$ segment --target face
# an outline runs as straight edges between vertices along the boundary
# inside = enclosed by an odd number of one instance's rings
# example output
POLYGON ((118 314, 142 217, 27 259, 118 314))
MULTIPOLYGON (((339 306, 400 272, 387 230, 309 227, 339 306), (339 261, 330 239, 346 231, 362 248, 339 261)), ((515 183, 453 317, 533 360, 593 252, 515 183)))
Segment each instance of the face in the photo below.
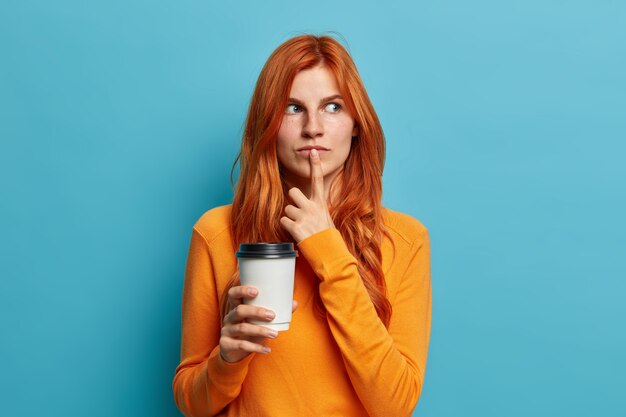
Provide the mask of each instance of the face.
POLYGON ((341 170, 350 152, 352 137, 357 135, 358 129, 341 96, 333 73, 323 65, 298 72, 291 87, 287 108, 284 111, 282 122, 277 138, 277 155, 283 170, 283 175, 288 184, 304 189, 308 189, 310 171, 309 153, 312 148, 317 149, 321 159, 325 185, 329 184, 341 170))

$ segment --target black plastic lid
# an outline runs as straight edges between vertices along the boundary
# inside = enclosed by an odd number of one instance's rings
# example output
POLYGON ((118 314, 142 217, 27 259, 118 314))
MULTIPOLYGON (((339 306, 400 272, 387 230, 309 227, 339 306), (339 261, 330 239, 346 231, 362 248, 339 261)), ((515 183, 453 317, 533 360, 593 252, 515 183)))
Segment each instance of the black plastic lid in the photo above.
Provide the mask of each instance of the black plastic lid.
POLYGON ((296 257, 296 252, 294 249, 293 243, 289 242, 273 242, 269 243, 264 242, 260 243, 246 243, 240 244, 239 251, 235 253, 238 258, 255 258, 268 259, 279 258, 296 257))

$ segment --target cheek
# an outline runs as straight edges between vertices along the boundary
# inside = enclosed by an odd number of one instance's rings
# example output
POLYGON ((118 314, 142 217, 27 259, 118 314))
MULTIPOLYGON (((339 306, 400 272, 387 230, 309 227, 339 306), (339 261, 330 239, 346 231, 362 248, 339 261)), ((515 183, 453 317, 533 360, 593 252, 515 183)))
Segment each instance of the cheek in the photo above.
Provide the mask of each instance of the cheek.
POLYGON ((292 146, 285 142, 277 141, 276 149, 277 157, 279 164, 286 168, 291 168, 297 164, 298 162, 292 146))
POLYGON ((276 147, 278 156, 280 161, 284 157, 289 143, 287 130, 283 124, 280 128, 276 140, 276 147))
POLYGON ((278 162, 282 165, 284 165, 288 163, 289 159, 289 154, 286 147, 285 146, 279 139, 277 142, 276 149, 278 162))
POLYGON ((338 125, 334 136, 337 138, 337 148, 341 149, 343 153, 348 154, 350 150, 352 142, 353 124, 350 122, 344 122, 339 127, 338 125))
POLYGON ((283 136, 288 137, 294 134, 297 128, 298 124, 297 116, 286 116, 282 119, 278 134, 283 136))
POLYGON ((346 161, 350 153, 351 148, 351 144, 352 143, 348 142, 344 144, 342 144, 340 154, 341 163, 344 164, 346 161))
POLYGON ((354 120, 350 117, 346 115, 342 115, 342 117, 333 118, 328 120, 327 125, 328 130, 331 131, 334 137, 343 139, 346 138, 352 138, 355 125, 354 120))

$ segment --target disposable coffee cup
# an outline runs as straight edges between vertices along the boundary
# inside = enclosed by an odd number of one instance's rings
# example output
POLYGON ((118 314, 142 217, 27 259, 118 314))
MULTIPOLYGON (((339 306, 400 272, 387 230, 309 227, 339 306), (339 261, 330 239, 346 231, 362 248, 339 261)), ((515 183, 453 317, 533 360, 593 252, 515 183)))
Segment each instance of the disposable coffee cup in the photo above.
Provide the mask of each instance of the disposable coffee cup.
POLYGON ((258 295, 252 299, 244 298, 244 304, 259 306, 272 310, 275 314, 275 318, 270 322, 258 320, 247 320, 251 323, 279 331, 288 330, 291 323, 296 253, 292 243, 276 242, 272 243, 242 243, 236 255, 238 259, 241 285, 253 286, 258 289, 258 295))

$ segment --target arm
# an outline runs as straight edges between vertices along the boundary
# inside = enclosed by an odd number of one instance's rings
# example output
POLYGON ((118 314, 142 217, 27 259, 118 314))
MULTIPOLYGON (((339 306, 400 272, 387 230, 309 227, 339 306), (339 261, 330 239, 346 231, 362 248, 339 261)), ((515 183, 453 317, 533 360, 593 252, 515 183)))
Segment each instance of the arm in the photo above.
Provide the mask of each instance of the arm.
POLYGON ((419 398, 424 378, 430 331, 431 309, 430 254, 428 234, 425 228, 405 253, 400 253, 408 262, 395 296, 392 300, 393 311, 390 326, 387 330, 380 320, 358 273, 356 260, 348 250, 338 230, 328 229, 311 236, 299 243, 299 248, 321 281, 319 289, 321 298, 326 308, 329 327, 341 351, 349 377, 361 401, 371 416, 410 416, 419 398))
POLYGON ((177 368, 173 382, 173 389, 176 402, 179 408, 185 416, 214 416, 239 395, 243 381, 247 374, 249 362, 254 355, 250 355, 239 362, 229 363, 223 360, 219 351, 220 328, 221 328, 218 298, 208 245, 203 236, 194 228, 191 239, 186 269, 182 303, 182 320, 181 361, 177 368))
POLYGON ((311 196, 309 200, 298 188, 289 189, 289 196, 294 203, 285 207, 285 216, 281 218, 281 224, 296 240, 301 251, 320 280, 319 290, 321 299, 326 308, 329 327, 342 354, 346 369, 356 393, 371 416, 406 416, 410 415, 420 395, 424 376, 430 332, 431 312, 430 251, 427 229, 408 221, 403 227, 412 229, 410 245, 404 240, 396 245, 395 262, 409 261, 404 267, 398 265, 390 270, 395 276, 385 276, 386 282, 399 283, 395 295, 390 298, 393 310, 388 330, 381 322, 358 272, 357 261, 347 248, 339 231, 335 228, 329 213, 321 160, 313 149, 310 154, 311 180, 311 196))

